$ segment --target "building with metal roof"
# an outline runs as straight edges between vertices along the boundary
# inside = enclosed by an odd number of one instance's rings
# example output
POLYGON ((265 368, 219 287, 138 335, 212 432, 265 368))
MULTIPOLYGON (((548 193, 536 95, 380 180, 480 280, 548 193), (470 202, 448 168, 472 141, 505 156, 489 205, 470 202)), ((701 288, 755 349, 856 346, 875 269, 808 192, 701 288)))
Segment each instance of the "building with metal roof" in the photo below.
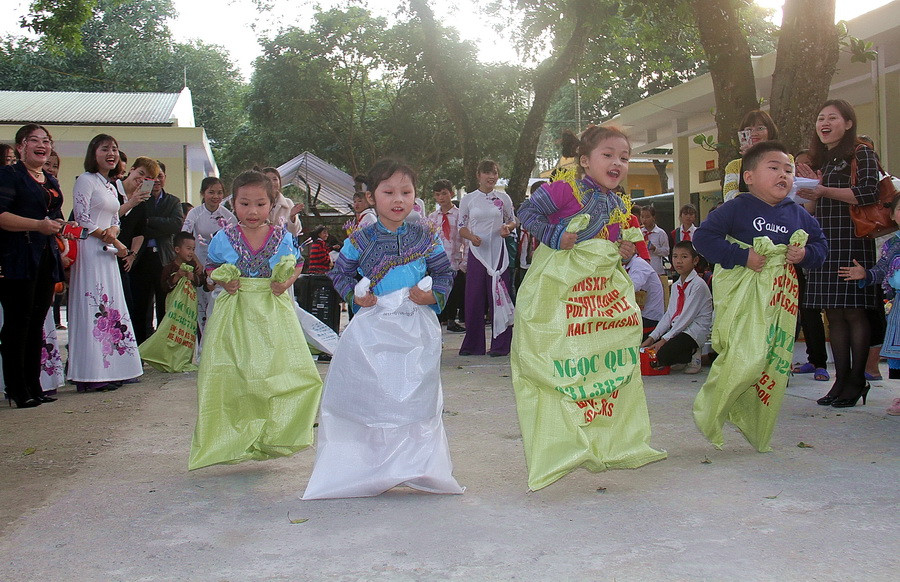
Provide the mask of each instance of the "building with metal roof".
MULTIPOLYGON (((714 113, 715 103, 711 75, 705 74, 673 88, 651 96, 624 108, 606 124, 622 127, 629 136, 635 158, 646 157, 645 152, 659 148, 673 150, 674 178, 674 209, 690 202, 699 203, 702 217, 721 197, 721 184, 718 177, 718 155, 693 143, 692 138, 701 133, 716 136, 714 113)), ((845 99, 853 105, 858 116, 859 133, 871 136, 887 170, 900 171, 900 97, 900 2, 895 1, 848 21, 848 32, 852 36, 871 43, 878 54, 876 61, 867 63, 851 63, 848 52, 842 51, 828 97, 845 99)), ((752 60, 757 93, 761 96, 769 96, 777 53, 772 52, 752 60)))
MULTIPOLYGON (((0 142, 13 143, 17 129, 27 123, 38 123, 46 126, 54 139, 54 149, 61 158, 60 183, 66 193, 70 192, 75 178, 83 172, 83 162, 87 144, 96 134, 105 133, 116 137, 120 148, 131 160, 139 156, 148 156, 163 162, 167 168, 166 190, 184 200, 196 204, 199 197, 199 186, 204 177, 219 174, 205 130, 195 125, 191 92, 185 87, 180 93, 112 93, 0 91, 0 142)), ((66 213, 71 207, 71 196, 66 196, 66 213)))

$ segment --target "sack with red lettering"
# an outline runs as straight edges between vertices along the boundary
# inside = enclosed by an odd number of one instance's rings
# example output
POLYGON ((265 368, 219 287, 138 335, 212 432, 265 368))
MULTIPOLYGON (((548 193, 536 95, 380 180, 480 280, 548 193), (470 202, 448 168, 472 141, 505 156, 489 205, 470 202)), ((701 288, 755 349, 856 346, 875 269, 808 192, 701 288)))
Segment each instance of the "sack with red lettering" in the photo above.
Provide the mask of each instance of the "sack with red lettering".
POLYGON ((554 250, 542 244, 534 254, 532 264, 518 294, 511 354, 512 376, 528 471, 528 484, 531 491, 543 488, 581 465, 594 472, 617 468, 635 468, 666 457, 666 453, 650 448, 650 426, 639 363, 638 347, 642 338, 641 314, 635 303, 633 284, 622 266, 617 246, 608 240, 590 239, 568 250, 554 250))
MULTIPOLYGON (((713 292, 716 314, 712 332, 712 347, 719 354, 694 402, 693 414, 696 425, 717 449, 724 445, 723 428, 726 419, 736 425, 751 444, 760 452, 771 451, 769 443, 776 423, 790 372, 798 307, 798 286, 795 268, 784 260, 788 245, 776 245, 767 237, 755 237, 753 249, 768 260, 760 273, 742 266, 726 269, 716 266, 713 282, 713 292)), ((797 230, 790 238, 790 243, 804 247, 809 236, 804 230, 797 230)), ((749 245, 732 240, 746 249, 749 245)))
MULTIPOLYGON (((139 346, 139 352, 142 359, 156 369, 165 372, 181 372, 194 371, 198 369, 193 363, 197 330, 197 291, 186 277, 181 277, 173 290, 166 298, 166 315, 157 326, 157 330, 139 346)), ((181 268, 192 273, 193 267, 184 263, 181 268)))

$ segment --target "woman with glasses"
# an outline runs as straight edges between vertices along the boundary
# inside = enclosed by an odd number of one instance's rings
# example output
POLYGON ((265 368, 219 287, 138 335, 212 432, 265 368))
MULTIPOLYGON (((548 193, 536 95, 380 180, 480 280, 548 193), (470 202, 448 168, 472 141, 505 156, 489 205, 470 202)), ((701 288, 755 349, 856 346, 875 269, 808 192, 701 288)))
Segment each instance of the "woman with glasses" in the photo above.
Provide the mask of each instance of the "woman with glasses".
POLYGON ((15 137, 16 164, 0 167, 0 276, 0 304, 3 310, 4 324, 0 333, 0 346, 7 397, 19 408, 30 408, 56 399, 43 395, 40 381, 43 325, 52 301, 55 283, 63 280, 63 270, 55 237, 65 225, 61 211, 63 198, 58 181, 44 172, 43 167, 52 150, 52 139, 45 127, 29 123, 18 130, 15 137))
MULTIPOLYGON (((752 110, 746 114, 741 123, 740 141, 739 153, 743 156, 744 152, 753 145, 762 141, 774 140, 778 139, 778 129, 770 115, 766 112, 761 110, 752 110)), ((728 163, 725 169, 725 177, 723 185, 723 200, 727 202, 742 192, 748 192, 747 187, 742 178, 742 158, 738 158, 728 163)))

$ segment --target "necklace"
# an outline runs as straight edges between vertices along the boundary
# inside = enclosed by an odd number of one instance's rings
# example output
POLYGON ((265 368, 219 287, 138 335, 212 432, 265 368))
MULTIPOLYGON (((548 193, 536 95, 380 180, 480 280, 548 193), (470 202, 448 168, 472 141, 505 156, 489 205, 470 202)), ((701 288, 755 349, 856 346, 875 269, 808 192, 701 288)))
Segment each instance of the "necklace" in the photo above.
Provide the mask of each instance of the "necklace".
POLYGON ((26 166, 27 171, 37 180, 38 180, 43 177, 44 174, 43 169, 39 170, 33 170, 30 168, 26 166))

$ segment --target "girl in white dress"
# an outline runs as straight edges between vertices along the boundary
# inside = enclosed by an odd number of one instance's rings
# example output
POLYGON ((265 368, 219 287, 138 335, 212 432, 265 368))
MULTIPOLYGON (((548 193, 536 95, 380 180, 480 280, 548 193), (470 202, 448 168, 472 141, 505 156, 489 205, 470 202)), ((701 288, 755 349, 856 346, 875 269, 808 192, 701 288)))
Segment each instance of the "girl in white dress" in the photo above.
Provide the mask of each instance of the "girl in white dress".
MULTIPOLYGON (((215 234, 228 225, 238 224, 234 214, 222 205, 225 191, 224 183, 218 177, 205 177, 201 184, 201 195, 203 203, 189 211, 183 223, 182 230, 193 234, 196 240, 196 247, 195 254, 200 265, 206 266, 209 243, 215 234)), ((198 326, 201 336, 205 327, 207 319, 207 313, 211 292, 202 287, 197 289, 198 309, 198 326)))
POLYGON ((116 389, 125 381, 142 375, 142 367, 130 318, 125 302, 116 256, 124 257, 130 252, 117 238, 119 231, 118 200, 116 190, 106 176, 119 163, 118 144, 112 136, 101 134, 91 139, 85 159, 86 172, 77 178, 73 191, 74 217, 77 223, 89 231, 91 235, 79 242, 78 260, 74 263, 71 271, 69 303, 69 379, 75 383, 78 391, 116 389))

